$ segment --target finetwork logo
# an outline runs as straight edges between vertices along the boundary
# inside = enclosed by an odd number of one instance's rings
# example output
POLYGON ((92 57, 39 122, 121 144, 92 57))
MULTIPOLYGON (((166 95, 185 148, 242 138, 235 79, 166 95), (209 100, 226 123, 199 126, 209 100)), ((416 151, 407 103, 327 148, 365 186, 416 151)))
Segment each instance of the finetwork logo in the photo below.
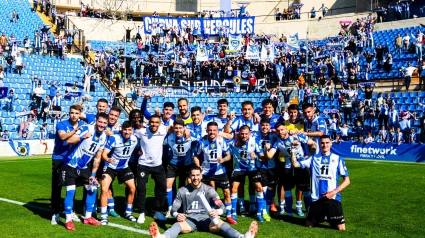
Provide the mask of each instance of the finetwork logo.
POLYGON ((386 148, 374 148, 370 147, 368 148, 358 147, 357 145, 353 145, 349 148, 351 149, 351 153, 359 153, 379 155, 397 155, 397 149, 393 148, 394 147, 386 148))

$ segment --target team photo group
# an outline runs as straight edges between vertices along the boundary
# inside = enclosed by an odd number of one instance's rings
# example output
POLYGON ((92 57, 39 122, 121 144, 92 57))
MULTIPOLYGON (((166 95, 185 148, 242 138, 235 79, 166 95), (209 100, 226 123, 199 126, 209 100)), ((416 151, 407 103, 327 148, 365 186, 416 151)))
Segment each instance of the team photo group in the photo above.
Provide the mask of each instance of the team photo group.
POLYGON ((345 222, 340 193, 350 182, 347 169, 343 158, 331 152, 332 139, 328 134, 326 121, 317 115, 312 104, 306 103, 301 106, 294 104, 288 105, 286 119, 275 112, 277 102, 272 99, 262 100, 262 112, 254 113, 254 102, 248 101, 241 102, 241 111, 236 113, 225 98, 217 100, 217 114, 210 114, 211 108, 203 112, 200 106, 189 105, 187 98, 180 98, 177 103, 165 102, 162 113, 149 114, 145 107, 152 96, 146 92, 140 109, 130 111, 128 121, 117 123, 122 109, 109 106, 107 99, 99 99, 96 106, 98 113, 84 113, 82 107, 84 100, 69 109, 69 119, 59 122, 56 126, 55 145, 52 158, 52 181, 51 206, 53 210, 51 225, 58 225, 62 204, 65 211, 65 229, 75 231, 74 221, 81 221, 74 211, 74 199, 77 186, 83 186, 84 211, 82 222, 93 226, 108 225, 108 216, 119 217, 141 224, 145 223, 145 216, 151 212, 147 207, 147 183, 154 183, 154 192, 153 217, 156 221, 177 220, 163 235, 154 221, 149 225, 151 237, 176 237, 180 234, 198 231, 216 233, 225 237, 254 237, 258 231, 258 222, 269 222, 282 216, 292 217, 294 213, 306 219, 306 227, 312 227, 327 221, 334 229, 345 230, 345 222), (125 210, 115 211, 113 183, 116 177, 119 184, 125 183, 125 210), (238 216, 254 218, 246 233, 241 233, 230 226, 237 224, 238 216), (61 198, 62 188, 66 193, 63 205, 61 198), (249 204, 245 202, 246 192, 249 192, 249 204), (295 210, 293 204, 293 191, 295 195, 295 210))

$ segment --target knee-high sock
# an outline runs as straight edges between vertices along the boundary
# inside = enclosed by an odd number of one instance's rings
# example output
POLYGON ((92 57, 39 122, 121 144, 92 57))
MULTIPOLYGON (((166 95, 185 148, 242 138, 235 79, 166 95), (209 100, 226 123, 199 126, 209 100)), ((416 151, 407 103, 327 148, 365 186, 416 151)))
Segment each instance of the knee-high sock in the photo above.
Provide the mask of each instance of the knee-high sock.
POLYGON ((172 227, 170 228, 165 232, 164 231, 164 236, 167 238, 176 238, 182 230, 181 226, 177 223, 174 223, 172 227))
POLYGON ((308 211, 308 209, 310 205, 312 200, 311 199, 311 194, 308 190, 307 192, 303 192, 304 202, 306 210, 308 211))
POLYGON ((75 194, 75 185, 70 185, 72 186, 66 186, 66 196, 64 202, 65 211, 66 217, 66 222, 72 221, 72 220, 71 216, 73 207, 73 201, 75 194))
POLYGON ((263 192, 258 192, 257 195, 257 216, 261 216, 263 213, 264 208, 265 210, 265 202, 263 194, 263 192))
POLYGON ((169 209, 172 205, 173 197, 173 192, 172 187, 171 189, 167 189, 166 192, 166 196, 169 209))
POLYGON ((115 207, 114 198, 109 198, 108 201, 108 205, 107 203, 108 207, 109 212, 110 211, 114 211, 114 205, 115 207))
POLYGON ((292 207, 293 203, 292 192, 290 189, 289 191, 285 191, 285 197, 286 209, 287 213, 292 213, 292 207))
POLYGON ((94 205, 96 200, 97 194, 97 189, 93 190, 95 191, 88 190, 90 191, 87 191, 86 205, 86 209, 85 218, 90 218, 92 215, 94 205))
POLYGON ((242 236, 238 231, 230 227, 227 223, 223 223, 220 227, 220 231, 223 236, 229 238, 237 238, 242 236))
MULTIPOLYGON (((237 197, 237 193, 233 193, 232 195, 231 193, 231 204, 232 208, 231 209, 231 213, 232 215, 236 215, 237 205, 238 198, 237 197)), ((226 213, 227 215, 227 211, 226 209, 226 213)))

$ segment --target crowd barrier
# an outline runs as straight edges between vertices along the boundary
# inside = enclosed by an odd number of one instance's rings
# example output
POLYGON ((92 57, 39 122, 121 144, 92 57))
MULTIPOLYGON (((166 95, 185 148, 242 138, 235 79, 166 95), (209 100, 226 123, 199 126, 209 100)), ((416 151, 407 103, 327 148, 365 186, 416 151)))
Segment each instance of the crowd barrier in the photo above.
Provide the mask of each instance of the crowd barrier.
POLYGON ((42 144, 39 140, 19 140, 1 141, 0 144, 1 157, 14 156, 25 156, 51 154, 53 153, 54 140, 52 139, 42 141, 47 144, 48 149, 45 154, 46 145, 42 144))
POLYGON ((332 152, 341 156, 344 158, 356 159, 371 160, 393 161, 400 162, 425 162, 425 145, 419 144, 406 144, 384 143, 382 144, 378 143, 372 143, 348 142, 341 142, 337 144, 334 143, 332 147, 332 152))

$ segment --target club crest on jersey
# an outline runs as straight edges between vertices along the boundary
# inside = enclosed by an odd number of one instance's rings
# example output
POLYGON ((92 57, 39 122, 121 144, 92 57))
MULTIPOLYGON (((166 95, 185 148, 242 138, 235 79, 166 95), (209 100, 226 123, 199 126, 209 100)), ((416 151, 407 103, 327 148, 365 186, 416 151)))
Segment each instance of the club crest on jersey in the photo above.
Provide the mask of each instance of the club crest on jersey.
POLYGON ((196 128, 196 131, 199 132, 201 130, 198 128, 196 128))
POLYGON ((126 141, 125 145, 129 145, 131 143, 127 142, 126 141))
POLYGON ((285 145, 289 146, 291 144, 288 140, 287 142, 286 140, 285 145))
POLYGON ((96 136, 95 139, 96 140, 98 140, 100 138, 96 136))
POLYGON ((250 127, 251 127, 251 123, 247 123, 247 126, 250 127))
POLYGON ((211 144, 211 148, 214 149, 215 148, 215 144, 211 144))
POLYGON ((323 159, 323 163, 328 163, 328 159, 324 158, 326 159, 323 159))
POLYGON ((242 148, 245 149, 246 147, 246 145, 243 145, 242 148))

